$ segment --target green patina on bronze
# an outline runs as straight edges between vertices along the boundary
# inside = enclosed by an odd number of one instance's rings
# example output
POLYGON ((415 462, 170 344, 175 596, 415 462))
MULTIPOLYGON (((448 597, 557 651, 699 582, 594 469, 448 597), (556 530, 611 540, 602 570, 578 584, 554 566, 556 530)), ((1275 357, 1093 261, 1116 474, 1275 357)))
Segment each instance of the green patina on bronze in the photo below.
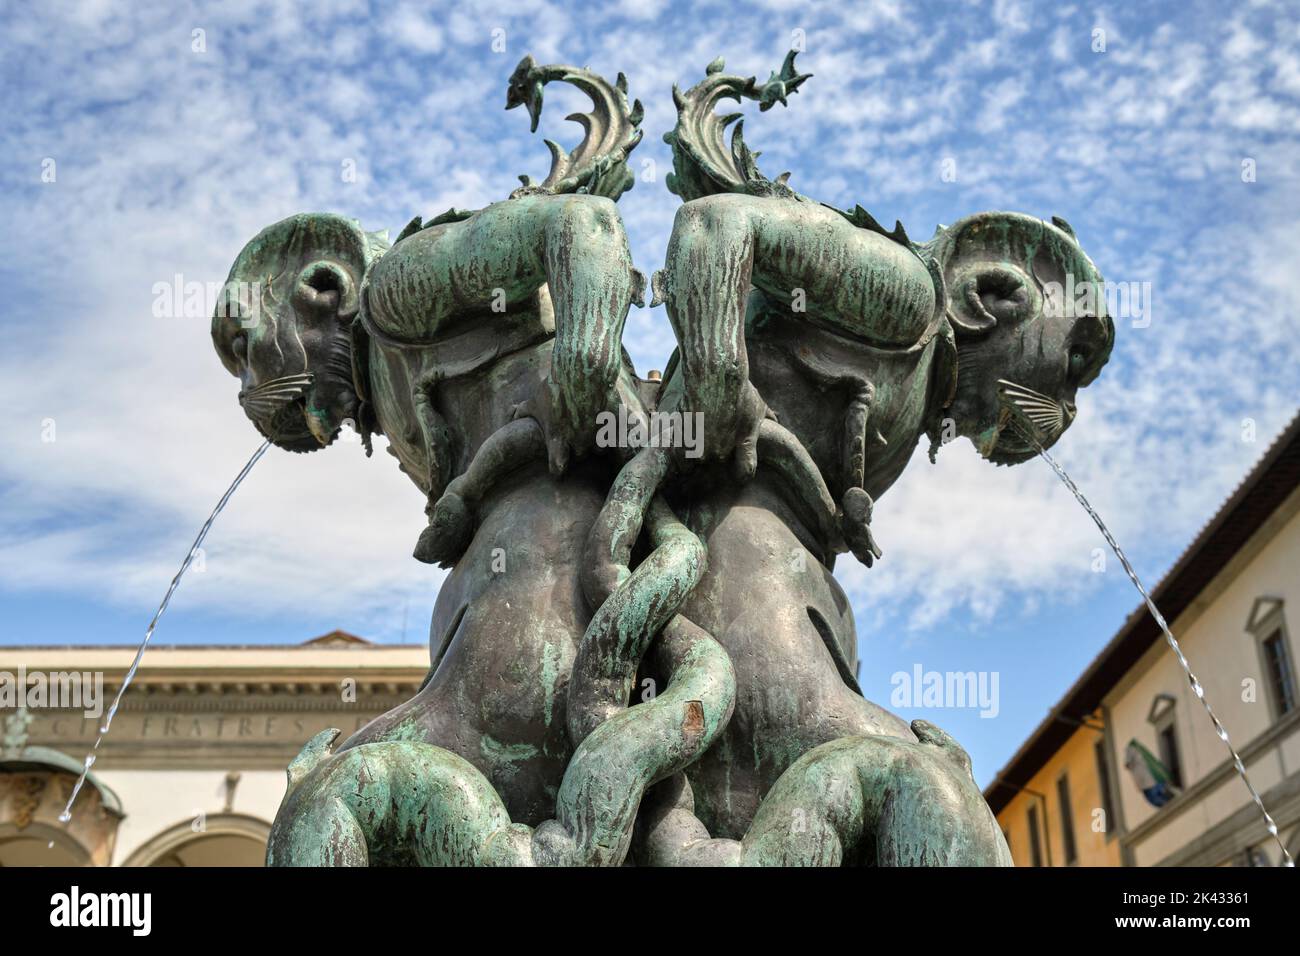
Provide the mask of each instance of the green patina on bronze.
POLYGON ((653 294, 666 308, 678 345, 661 380, 638 378, 620 343, 628 311, 644 294, 614 202, 635 183, 628 165, 643 114, 620 75, 613 85, 587 69, 521 62, 508 81, 507 108, 524 106, 536 131, 548 82, 572 83, 592 99, 573 152, 549 142, 552 171, 484 209, 413 218, 393 244, 340 215, 299 215, 265 229, 239 253, 212 326, 217 353, 241 382, 240 403, 259 431, 285 450, 309 451, 332 443, 346 423, 370 446, 376 433, 429 502, 414 556, 449 568, 430 622, 430 674, 416 696, 340 743, 337 730, 316 736, 294 762, 267 851, 270 865, 1008 865, 1006 846, 957 743, 924 720, 908 723, 861 696, 852 609, 831 571, 846 550, 869 567, 883 556, 871 526, 874 501, 898 479, 918 442, 965 436, 993 463, 1025 461, 1032 448, 1008 423, 1013 408, 1047 446, 1075 419, 1075 397, 1107 361, 1115 332, 1099 296, 1081 310, 1053 293, 1102 281, 1065 220, 995 212, 963 218, 919 244, 861 208, 835 210, 762 175, 735 115, 713 113, 722 98, 784 106, 806 81, 791 53, 767 82, 726 74, 719 58, 695 88, 672 91, 678 112, 669 189, 683 199, 653 294), (604 448, 602 419, 621 412, 643 438, 604 448), (686 445, 684 423, 698 414, 705 425, 700 446, 686 445), (669 414, 676 433, 647 427, 669 414))

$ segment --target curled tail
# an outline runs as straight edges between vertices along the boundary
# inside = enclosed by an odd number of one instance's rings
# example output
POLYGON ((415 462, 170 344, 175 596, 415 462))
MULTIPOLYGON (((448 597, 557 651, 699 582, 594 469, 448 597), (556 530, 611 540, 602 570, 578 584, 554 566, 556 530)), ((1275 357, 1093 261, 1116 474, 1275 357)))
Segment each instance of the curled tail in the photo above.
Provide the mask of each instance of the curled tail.
POLYGON ((654 865, 835 866, 850 864, 884 866, 1009 866, 1013 864, 999 826, 971 776, 969 756, 951 737, 930 723, 918 720, 911 725, 916 742, 882 736, 852 736, 822 744, 793 763, 767 793, 743 840, 712 839, 694 815, 692 794, 684 776, 665 782, 650 795, 638 829, 637 861, 654 865))

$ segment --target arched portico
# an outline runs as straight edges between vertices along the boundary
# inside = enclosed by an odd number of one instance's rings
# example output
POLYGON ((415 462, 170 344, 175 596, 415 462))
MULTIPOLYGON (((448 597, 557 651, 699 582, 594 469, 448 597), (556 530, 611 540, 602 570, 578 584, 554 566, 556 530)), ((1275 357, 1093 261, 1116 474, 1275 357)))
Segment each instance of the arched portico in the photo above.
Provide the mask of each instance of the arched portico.
POLYGON ((137 848, 121 865, 127 866, 263 866, 271 823, 259 818, 243 814, 223 813, 205 816, 200 823, 190 819, 183 820, 164 830, 137 848))

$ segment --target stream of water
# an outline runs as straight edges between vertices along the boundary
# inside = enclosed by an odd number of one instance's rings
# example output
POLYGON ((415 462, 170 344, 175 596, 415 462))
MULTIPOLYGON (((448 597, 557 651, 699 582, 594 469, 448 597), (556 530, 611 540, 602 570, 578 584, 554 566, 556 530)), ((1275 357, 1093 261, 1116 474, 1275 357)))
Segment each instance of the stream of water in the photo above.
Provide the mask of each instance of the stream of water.
POLYGON ((1267 830, 1279 848, 1285 866, 1294 867, 1294 862, 1280 837, 1277 825, 1267 810, 1259 793, 1251 782, 1241 757, 1231 742, 1227 731, 1207 699, 1204 689, 1191 667, 1178 641, 1121 548, 1102 519, 1063 468, 1042 446, 1028 428, 1018 424, 1018 431, 1033 443, 1039 455, 1045 460, 1091 518, 1120 562, 1127 575, 1143 599, 1149 612, 1163 633, 1166 641, 1185 673, 1192 690, 1205 709, 1220 739, 1227 749, 1237 772, 1262 816, 1267 830))
POLYGON ((96 753, 109 730, 124 695, 134 679, 146 649, 164 612, 184 575, 191 565, 209 530, 236 490, 270 445, 269 439, 256 450, 222 496, 201 528, 170 584, 139 645, 133 661, 127 672, 99 730, 93 746, 85 758, 82 770, 75 784, 65 808, 59 817, 60 822, 67 823, 71 820, 71 810, 96 759, 96 753))

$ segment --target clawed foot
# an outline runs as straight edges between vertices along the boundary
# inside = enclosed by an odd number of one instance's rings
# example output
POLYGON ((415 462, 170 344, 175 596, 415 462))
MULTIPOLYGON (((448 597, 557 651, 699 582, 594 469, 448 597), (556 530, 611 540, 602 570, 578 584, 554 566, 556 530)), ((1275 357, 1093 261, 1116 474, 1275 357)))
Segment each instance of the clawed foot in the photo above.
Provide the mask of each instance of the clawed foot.
POLYGON ((468 547, 473 533, 473 518, 464 500, 454 492, 446 492, 428 512, 428 524, 421 534, 413 553, 416 559, 427 564, 436 564, 444 568, 452 566, 468 547))
POLYGON ((767 419, 775 420, 775 417, 752 384, 748 384, 737 421, 735 449, 732 460, 733 474, 740 482, 749 482, 756 472, 758 457, 757 450, 759 429, 763 421, 767 419))
POLYGON ((571 459, 585 453, 590 448, 590 436, 596 427, 595 414, 583 425, 573 413, 565 409, 560 389, 550 379, 531 397, 515 406, 512 413, 512 419, 532 418, 541 426, 545 439, 549 472, 556 477, 563 476, 571 459))
POLYGON ((870 528, 873 506, 873 500, 864 489, 855 487, 848 490, 842 499, 841 528, 846 544, 857 559, 869 568, 882 556, 882 551, 876 543, 870 528))
POLYGON ((702 448, 688 449, 676 448, 677 464, 687 472, 702 461, 729 463, 733 477, 742 484, 750 481, 756 472, 758 460, 758 440, 760 427, 765 420, 776 421, 776 415, 766 404, 753 384, 747 382, 737 407, 723 411, 708 411, 700 408, 708 403, 687 401, 683 403, 693 410, 682 409, 682 415, 701 413, 702 448))

